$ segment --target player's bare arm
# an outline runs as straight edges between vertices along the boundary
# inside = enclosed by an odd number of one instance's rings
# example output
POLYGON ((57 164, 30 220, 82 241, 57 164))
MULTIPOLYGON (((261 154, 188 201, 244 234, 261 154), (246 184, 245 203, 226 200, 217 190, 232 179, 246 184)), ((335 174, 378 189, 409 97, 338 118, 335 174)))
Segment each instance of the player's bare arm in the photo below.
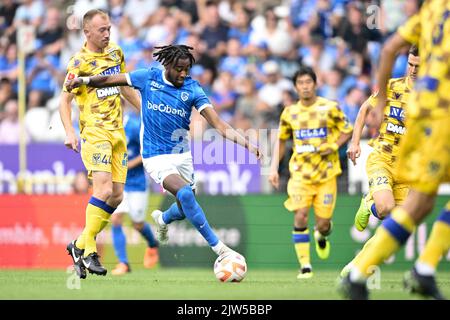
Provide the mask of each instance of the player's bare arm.
POLYGON ((366 118, 371 109, 373 108, 367 100, 361 106, 359 111, 355 122, 351 141, 349 146, 347 150, 347 154, 348 158, 352 161, 355 166, 356 164, 356 159, 360 157, 361 152, 360 143, 361 135, 365 124, 366 118))
POLYGON ((73 93, 63 92, 62 91, 59 110, 60 116, 62 122, 66 133, 66 137, 64 143, 66 147, 75 151, 78 152, 78 138, 75 132, 74 128, 72 124, 71 113, 71 103, 74 97, 73 93))
POLYGON ((141 110, 141 98, 139 93, 134 88, 127 86, 123 86, 120 90, 123 97, 134 107, 139 111, 141 110))
POLYGON ((388 81, 391 76, 391 73, 395 59, 400 49, 410 44, 398 34, 398 32, 389 38, 383 47, 381 54, 380 64, 378 72, 378 83, 379 87, 378 100, 377 107, 376 105, 372 111, 372 113, 374 120, 374 125, 378 130, 380 126, 383 118, 383 111, 386 104, 387 95, 387 85, 388 81))
POLYGON ((117 74, 113 75, 103 76, 98 75, 89 77, 78 77, 68 81, 65 83, 66 88, 69 92, 73 89, 79 87, 84 84, 89 86, 98 88, 118 86, 129 86, 127 79, 128 74, 123 73, 121 74, 117 74))
POLYGON ((213 108, 206 107, 201 111, 201 115, 207 120, 209 124, 217 130, 221 135, 227 139, 236 143, 246 148, 255 155, 258 159, 262 159, 262 154, 257 146, 253 145, 249 140, 239 133, 232 127, 227 123, 221 119, 213 108))
POLYGON ((285 153, 286 145, 286 141, 281 139, 278 139, 275 144, 274 149, 272 155, 272 159, 269 177, 268 179, 274 188, 278 189, 279 187, 279 174, 278 172, 279 164, 284 157, 285 153))
POLYGON ((131 160, 128 161, 128 168, 129 170, 134 168, 142 164, 143 163, 142 158, 140 155, 138 156, 137 156, 131 160))

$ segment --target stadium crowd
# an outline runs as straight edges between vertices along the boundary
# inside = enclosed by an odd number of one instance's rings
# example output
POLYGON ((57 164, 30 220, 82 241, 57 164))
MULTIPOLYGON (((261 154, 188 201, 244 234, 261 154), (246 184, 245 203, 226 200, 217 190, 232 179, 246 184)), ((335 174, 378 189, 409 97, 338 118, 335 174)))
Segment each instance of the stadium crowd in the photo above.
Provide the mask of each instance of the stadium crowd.
MULTIPOLYGON (((318 94, 337 101, 352 123, 362 103, 376 86, 374 76, 382 42, 406 19, 418 9, 417 0, 375 1, 329 0, 267 0, 263 1, 221 0, 86 0, 64 1, 40 0, 4 0, 0 7, 0 143, 18 143, 18 63, 17 30, 23 24, 34 25, 36 32, 34 49, 26 58, 27 101, 25 121, 29 141, 63 141, 64 133, 57 111, 59 105, 58 96, 65 77, 65 67, 70 57, 82 44, 81 16, 90 8, 101 8, 109 13, 113 24, 112 40, 122 46, 129 71, 153 66, 160 67, 153 59, 152 54, 155 46, 173 43, 187 44, 195 48, 196 65, 191 69, 191 76, 200 82, 222 117, 239 129, 276 128, 282 108, 297 99, 291 80, 293 74, 301 64, 312 66, 318 74, 318 94)), ((200 139, 206 123, 196 112, 192 118, 194 139, 200 139)), ((407 60, 406 52, 397 59, 393 77, 403 76, 407 60)), ((369 137, 373 132, 368 131, 364 136, 369 137)))

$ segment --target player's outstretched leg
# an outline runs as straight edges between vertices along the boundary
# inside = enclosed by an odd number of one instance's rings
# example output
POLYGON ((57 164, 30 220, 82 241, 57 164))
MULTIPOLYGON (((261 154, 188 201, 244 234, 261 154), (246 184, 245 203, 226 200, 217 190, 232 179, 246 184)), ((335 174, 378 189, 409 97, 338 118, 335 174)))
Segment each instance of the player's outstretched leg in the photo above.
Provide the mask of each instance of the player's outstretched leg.
POLYGON ((224 255, 234 251, 221 242, 216 235, 210 226, 202 209, 196 200, 194 193, 189 185, 185 185, 185 186, 179 189, 176 195, 177 199, 181 205, 182 210, 186 217, 192 224, 200 233, 207 242, 214 252, 219 255, 224 255))
POLYGON ((81 279, 85 279, 87 275, 86 270, 83 264, 82 263, 81 259, 83 255, 84 251, 83 249, 79 249, 76 245, 76 240, 74 240, 68 244, 66 248, 68 252, 68 253, 72 258, 74 266, 74 269, 76 273, 81 279))

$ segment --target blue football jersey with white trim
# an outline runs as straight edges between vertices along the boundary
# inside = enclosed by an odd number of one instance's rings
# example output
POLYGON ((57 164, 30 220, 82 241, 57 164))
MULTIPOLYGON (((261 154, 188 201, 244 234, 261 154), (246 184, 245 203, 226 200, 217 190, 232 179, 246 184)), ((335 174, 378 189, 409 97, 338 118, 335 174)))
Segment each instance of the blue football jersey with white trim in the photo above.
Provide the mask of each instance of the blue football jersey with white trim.
POLYGON ((142 69, 129 73, 129 81, 131 85, 140 91, 142 99, 141 122, 142 120, 141 137, 141 153, 143 158, 148 158, 159 155, 165 154, 182 153, 190 150, 189 143, 189 128, 192 109, 194 107, 200 112, 206 107, 211 107, 210 101, 198 82, 187 76, 182 87, 178 88, 165 79, 163 70, 152 68, 150 69, 142 69))

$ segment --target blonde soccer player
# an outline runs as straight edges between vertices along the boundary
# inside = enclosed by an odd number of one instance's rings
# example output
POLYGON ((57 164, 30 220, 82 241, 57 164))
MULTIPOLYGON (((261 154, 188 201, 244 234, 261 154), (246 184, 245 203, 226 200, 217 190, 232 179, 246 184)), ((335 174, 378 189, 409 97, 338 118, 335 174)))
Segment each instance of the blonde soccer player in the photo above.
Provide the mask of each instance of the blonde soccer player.
MULTIPOLYGON (((104 89, 99 89, 83 87, 70 92, 64 87, 61 95, 60 116, 66 132, 65 145, 70 149, 79 152, 78 138, 72 125, 71 112, 71 101, 75 99, 80 112, 79 121, 81 144, 81 155, 84 165, 93 184, 93 192, 86 209, 86 222, 83 232, 78 238, 67 245, 67 250, 73 261, 75 271, 80 278, 86 278, 86 270, 97 275, 106 275, 107 271, 100 263, 96 244, 96 237, 109 222, 111 215, 122 200, 125 180, 127 175, 127 164, 128 160, 125 134, 122 121, 122 109, 120 99, 121 93, 135 108, 140 108, 140 99, 137 93, 130 88, 120 89, 116 87, 104 89)), ((125 71, 124 55, 120 47, 110 42, 110 34, 111 24, 108 15, 103 11, 95 9, 87 12, 83 18, 83 30, 87 40, 81 50, 72 57, 68 64, 66 81, 79 76, 117 74, 125 71)))

